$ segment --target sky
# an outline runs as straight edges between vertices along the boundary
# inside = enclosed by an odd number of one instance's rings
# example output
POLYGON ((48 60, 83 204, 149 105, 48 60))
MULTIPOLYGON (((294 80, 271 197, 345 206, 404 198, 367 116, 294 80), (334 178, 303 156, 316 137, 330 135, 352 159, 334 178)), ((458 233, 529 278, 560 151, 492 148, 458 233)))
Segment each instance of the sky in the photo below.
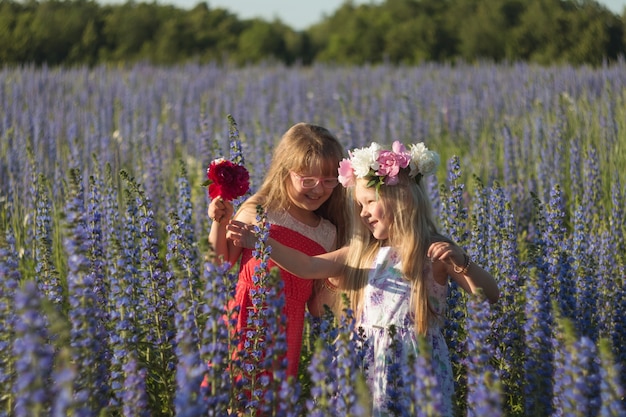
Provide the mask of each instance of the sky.
MULTIPOLYGON (((343 4, 344 0, 205 0, 211 9, 216 8, 224 8, 235 14, 241 19, 259 17, 267 21, 271 21, 277 18, 295 30, 303 30, 320 21, 326 16, 331 15, 343 4)), ((620 16, 626 6, 626 0, 596 0, 601 4, 620 16)), ((189 9, 204 0, 158 0, 158 4, 172 4, 180 8, 189 9)), ((383 0, 353 0, 353 4, 381 3, 383 0)), ((102 0, 111 3, 117 3, 124 2, 124 0, 102 0)))

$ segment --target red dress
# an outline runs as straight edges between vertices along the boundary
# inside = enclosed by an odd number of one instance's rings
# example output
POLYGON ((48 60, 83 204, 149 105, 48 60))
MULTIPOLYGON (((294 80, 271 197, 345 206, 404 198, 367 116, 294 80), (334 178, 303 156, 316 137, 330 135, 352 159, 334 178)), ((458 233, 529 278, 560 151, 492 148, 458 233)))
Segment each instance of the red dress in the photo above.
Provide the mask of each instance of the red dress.
MULTIPOLYGON (((328 220, 322 219, 319 225, 315 227, 311 227, 299 222, 285 212, 278 214, 269 213, 268 218, 270 225, 270 237, 282 244, 300 251, 311 256, 325 253, 333 249, 337 229, 328 220)), ((283 289, 285 297, 284 315, 286 319, 287 356, 287 375, 297 377, 301 351, 305 312, 307 301, 311 297, 314 281, 300 278, 280 268, 280 273, 284 284, 283 289)), ((239 331, 247 325, 249 307, 253 307, 250 290, 254 288, 252 280, 255 268, 261 261, 254 258, 250 249, 243 249, 241 263, 235 297, 230 307, 237 305, 240 307, 236 331, 239 331)), ((271 259, 268 263, 268 270, 276 265, 271 259)))

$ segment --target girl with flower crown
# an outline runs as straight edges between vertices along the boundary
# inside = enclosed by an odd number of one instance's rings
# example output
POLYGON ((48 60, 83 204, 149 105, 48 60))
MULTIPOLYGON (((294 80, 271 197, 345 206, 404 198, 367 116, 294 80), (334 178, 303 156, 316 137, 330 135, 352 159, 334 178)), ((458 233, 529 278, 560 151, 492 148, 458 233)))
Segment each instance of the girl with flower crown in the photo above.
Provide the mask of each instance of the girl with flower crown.
MULTIPOLYGON (((479 288, 491 303, 499 298, 498 286, 490 274, 472 261, 463 249, 437 231, 429 199, 422 178, 433 173, 439 163, 439 156, 420 143, 411 145, 409 149, 395 141, 391 150, 386 150, 376 143, 367 148, 355 149, 340 163, 339 178, 343 186, 352 190, 353 214, 361 219, 353 222, 354 232, 349 244, 333 252, 311 257, 296 253, 269 238, 268 244, 272 246, 271 257, 282 267, 302 277, 323 279, 327 286, 347 294, 359 326, 364 330, 369 348, 366 357, 368 363, 366 379, 372 394, 372 414, 377 417, 390 414, 386 392, 387 375, 390 366, 401 362, 408 365, 409 356, 417 353, 419 336, 424 336, 430 345, 432 362, 442 396, 441 415, 452 416, 453 376, 447 347, 441 330, 445 314, 448 280, 453 278, 465 291, 478 294, 479 288), (396 330, 396 338, 402 345, 402 358, 388 358, 392 340, 388 328, 393 325, 396 330), (340 277, 335 282, 325 277, 340 277)), ((230 238, 236 246, 254 246, 254 234, 244 225, 234 222, 229 225, 230 238)))
MULTIPOLYGON (((233 218, 238 221, 250 225, 257 223, 257 206, 261 206, 267 214, 270 225, 269 235, 272 239, 304 255, 318 255, 335 249, 347 243, 349 212, 345 191, 338 185, 337 168, 345 153, 337 138, 324 127, 306 123, 297 123, 287 130, 275 148, 269 169, 259 190, 243 203, 233 218)), ((253 283, 255 271, 261 261, 253 256, 252 250, 235 246, 226 237, 226 227, 234 212, 233 204, 225 198, 213 198, 209 204, 208 215, 213 221, 209 236, 209 242, 214 250, 216 262, 228 262, 232 265, 240 264, 235 296, 228 310, 239 307, 236 330, 240 335, 240 345, 242 349, 245 344, 248 314, 253 305, 251 293, 257 288, 253 283)), ((286 319, 287 357, 287 375, 297 377, 301 351, 305 312, 308 306, 309 310, 317 310, 313 281, 304 279, 286 271, 280 270, 285 300, 284 312, 286 319)), ((267 269, 274 267, 274 262, 268 262, 267 269)))

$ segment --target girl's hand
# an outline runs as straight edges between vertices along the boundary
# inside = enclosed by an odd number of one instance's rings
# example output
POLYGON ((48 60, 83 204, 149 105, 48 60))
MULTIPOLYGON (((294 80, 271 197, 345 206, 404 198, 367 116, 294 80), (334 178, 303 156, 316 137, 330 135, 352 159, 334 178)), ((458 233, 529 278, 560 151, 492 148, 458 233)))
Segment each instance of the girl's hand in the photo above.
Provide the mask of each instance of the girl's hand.
POLYGON ((432 262, 439 261, 443 262, 457 269, 461 269, 464 265, 467 256, 464 250, 459 246, 449 242, 443 241, 438 241, 431 244, 427 254, 432 262))
POLYGON ((499 291, 497 283, 491 274, 478 265, 472 262, 468 254, 460 247, 456 244, 444 241, 438 241, 431 244, 427 253, 432 262, 439 261, 445 265, 445 273, 457 282, 463 289, 469 293, 475 294, 479 287, 490 303, 496 303, 499 297, 499 291))
POLYGON ((235 246, 250 249, 254 249, 257 241, 257 238, 254 232, 254 226, 235 220, 231 220, 227 226, 227 237, 232 241, 235 246))
POLYGON ((208 213, 209 217, 215 222, 219 223, 223 220, 227 220, 231 218, 234 212, 234 208, 232 202, 225 200, 219 197, 212 200, 209 205, 208 209, 208 213))

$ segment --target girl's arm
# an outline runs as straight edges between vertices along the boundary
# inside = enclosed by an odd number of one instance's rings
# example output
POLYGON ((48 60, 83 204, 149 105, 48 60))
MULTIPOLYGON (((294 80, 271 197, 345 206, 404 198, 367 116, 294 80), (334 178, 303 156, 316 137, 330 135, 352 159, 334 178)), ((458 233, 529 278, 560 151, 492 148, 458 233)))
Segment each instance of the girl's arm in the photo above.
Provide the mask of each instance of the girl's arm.
POLYGON ((453 243, 446 241, 438 241, 431 244, 428 251, 428 255, 434 263, 438 261, 442 264, 446 274, 456 281, 463 289, 472 294, 476 293, 476 288, 481 288, 484 294, 490 303, 496 303, 499 297, 499 291, 498 286, 493 276, 488 272, 473 262, 467 253, 461 248, 453 243))
MULTIPOLYGON (((208 214, 213 221, 209 235, 208 240, 215 253, 216 257, 215 261, 219 264, 225 262, 229 262, 233 266, 239 258, 242 250, 240 247, 236 247, 227 237, 227 226, 233 214, 234 210, 232 202, 224 200, 221 198, 216 198, 209 203, 208 214)), ((256 214, 244 205, 235 216, 239 221, 246 223, 255 223, 256 219, 256 214)))
MULTIPOLYGON (((334 251, 315 256, 309 256, 297 250, 284 245, 269 237, 267 244, 271 249, 270 257, 274 262, 287 271, 304 279, 321 279, 329 277, 341 275, 345 263, 347 252, 347 246, 334 251)), ((227 227, 228 233, 228 237, 236 247, 254 248, 257 239, 253 232, 253 226, 236 220, 232 220, 227 227)))

